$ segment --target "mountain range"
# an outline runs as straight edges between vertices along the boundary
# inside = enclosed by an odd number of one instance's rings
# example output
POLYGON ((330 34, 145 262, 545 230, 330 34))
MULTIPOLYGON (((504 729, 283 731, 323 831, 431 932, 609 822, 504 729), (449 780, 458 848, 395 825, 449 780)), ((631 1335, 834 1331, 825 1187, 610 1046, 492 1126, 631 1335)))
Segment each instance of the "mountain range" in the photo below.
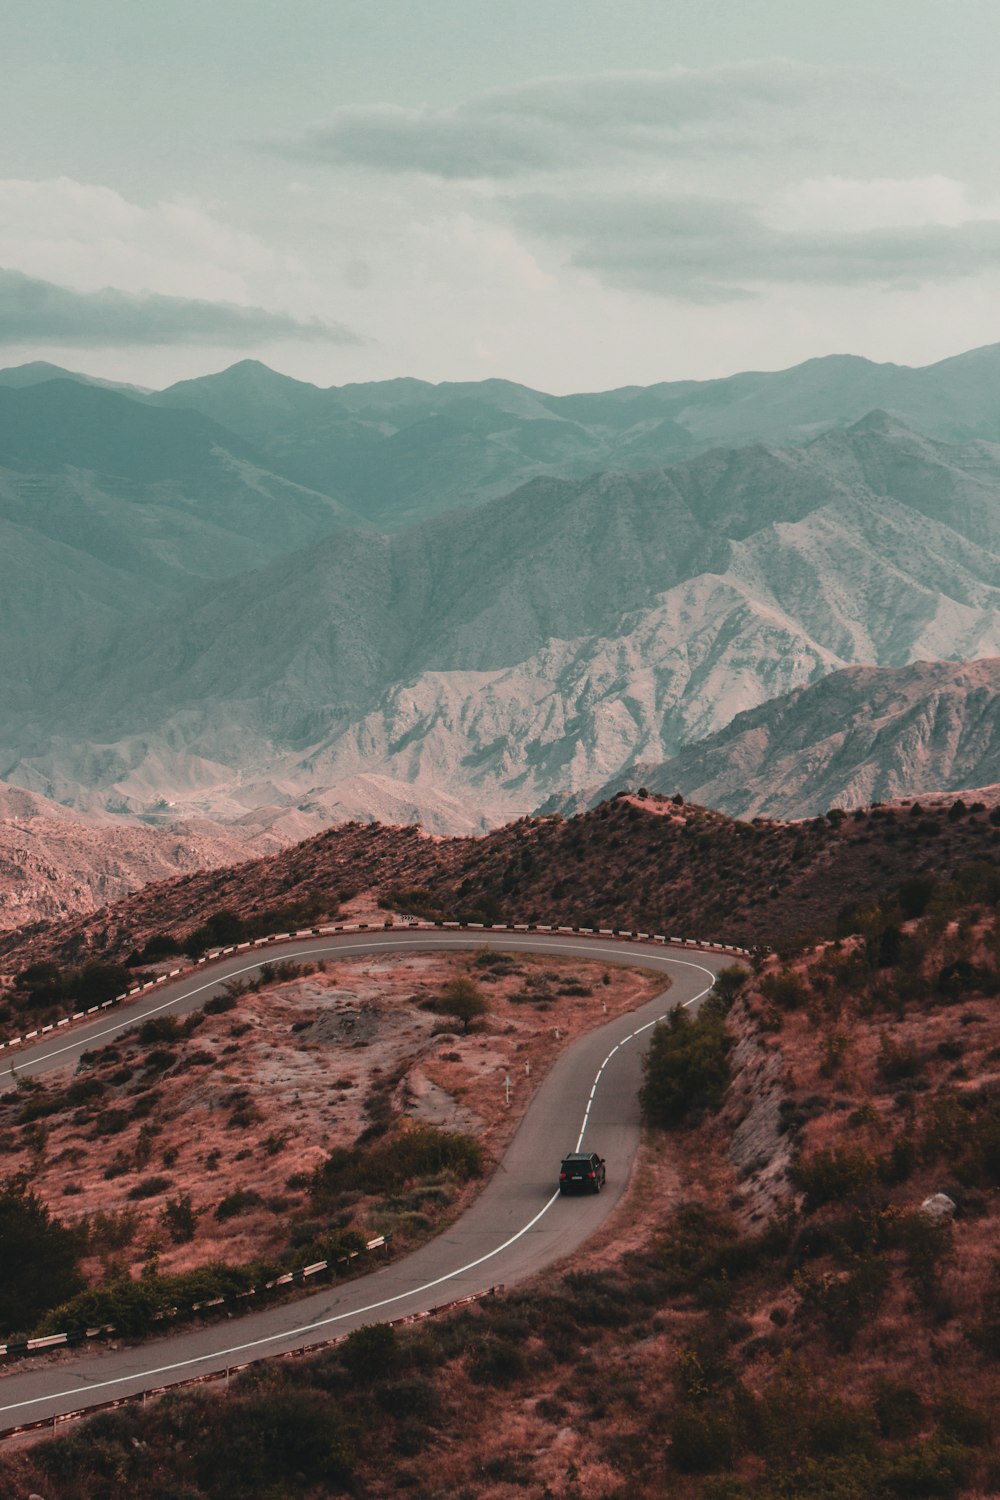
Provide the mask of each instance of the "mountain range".
MULTIPOLYGON (((555 398, 501 381, 436 387, 408 380, 322 391, 251 363, 158 392, 116 389, 40 365, 0 373, 0 525, 10 562, 0 624, 7 649, 0 661, 0 776, 72 807, 157 819, 163 811, 235 822, 266 807, 293 820, 296 835, 348 816, 423 821, 438 832, 475 832, 559 798, 578 798, 650 767, 735 809, 728 741, 709 741, 701 763, 691 746, 755 710, 773 729, 748 731, 773 749, 747 761, 747 806, 809 811, 880 784, 876 760, 895 786, 886 741, 868 752, 868 770, 826 752, 827 773, 790 770, 787 696, 861 663, 876 673, 858 692, 874 691, 879 670, 1000 655, 1000 446, 1000 347, 914 371, 838 357, 777 374, 555 398), (924 430, 869 405, 883 397, 924 430)), ((931 727, 926 765, 944 764, 931 727)))
POLYGON ((664 764, 639 764, 599 788, 567 799, 552 799, 546 809, 570 813, 599 804, 625 785, 667 795, 678 793, 741 818, 764 817, 807 818, 836 805, 851 808, 909 797, 969 792, 995 806, 1000 799, 1000 658, 963 662, 918 662, 903 668, 850 667, 737 716, 722 730, 685 748, 664 764))

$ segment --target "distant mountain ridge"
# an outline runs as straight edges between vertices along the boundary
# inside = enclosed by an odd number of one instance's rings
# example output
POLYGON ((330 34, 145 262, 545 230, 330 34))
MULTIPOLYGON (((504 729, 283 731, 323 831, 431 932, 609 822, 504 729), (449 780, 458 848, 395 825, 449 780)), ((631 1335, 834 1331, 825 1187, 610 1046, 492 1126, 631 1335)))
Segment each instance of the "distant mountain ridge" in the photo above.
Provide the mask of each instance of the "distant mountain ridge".
POLYGON ((1000 799, 1000 657, 967 662, 918 662, 903 668, 849 667, 735 717, 726 727, 661 764, 638 764, 601 787, 569 799, 553 798, 545 810, 576 811, 584 806, 596 806, 624 786, 684 796, 719 808, 735 817, 807 818, 835 806, 852 808, 892 799, 985 789, 991 805, 1000 799))
POLYGON ((637 763, 662 763, 747 710, 854 663, 901 667, 916 660, 1000 656, 1000 449, 981 441, 957 448, 913 433, 885 413, 872 413, 846 432, 830 431, 804 447, 716 450, 668 468, 578 481, 539 477, 503 498, 390 534, 346 526, 256 568, 194 587, 128 622, 102 651, 76 658, 73 674, 39 711, 9 716, 1 766, 8 778, 69 803, 96 797, 139 813, 155 794, 202 815, 235 817, 260 804, 335 808, 341 817, 409 806, 438 831, 477 830, 618 776, 637 763))
POLYGON ((0 604, 0 776, 67 805, 143 814, 165 797, 183 814, 238 821, 262 808, 294 830, 326 817, 424 818, 434 830, 472 832, 677 756, 748 710, 856 664, 902 669, 917 661, 1000 656, 1000 445, 1000 345, 915 371, 839 356, 780 372, 555 398, 503 380, 435 386, 407 379, 323 390, 250 362, 158 392, 124 391, 40 364, 0 373, 0 541, 8 564, 0 604), (976 434, 957 445, 930 432, 976 434))
MULTIPOLYGON (((504 495, 535 475, 581 479, 600 471, 632 471, 667 465, 717 447, 805 443, 828 429, 850 427, 876 407, 925 435, 963 444, 977 438, 1000 443, 1000 345, 990 345, 924 367, 909 368, 842 354, 813 359, 785 371, 744 373, 707 381, 681 381, 556 397, 503 379, 433 384, 410 378, 324 388, 277 373, 254 359, 150 393, 126 387, 115 388, 140 404, 197 411, 251 444, 263 468, 335 498, 386 530, 504 495)), ((51 376, 86 382, 87 377, 39 363, 0 372, 0 386, 35 385, 51 376)))

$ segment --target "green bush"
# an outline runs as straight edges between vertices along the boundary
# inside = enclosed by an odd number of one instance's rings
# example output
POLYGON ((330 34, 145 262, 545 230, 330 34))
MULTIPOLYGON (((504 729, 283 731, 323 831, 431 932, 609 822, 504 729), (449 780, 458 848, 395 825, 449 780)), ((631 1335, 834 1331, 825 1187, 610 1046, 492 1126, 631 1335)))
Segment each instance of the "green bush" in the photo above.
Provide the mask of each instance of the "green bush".
POLYGON ((256 1268, 215 1263, 184 1273, 166 1276, 154 1275, 135 1280, 123 1275, 100 1286, 87 1289, 51 1311, 38 1328, 41 1334, 78 1330, 93 1327, 113 1326, 122 1335, 137 1336, 146 1333, 154 1326, 157 1313, 169 1308, 187 1309, 194 1303, 232 1295, 247 1290, 255 1284, 256 1268))
POLYGON ((705 1474, 732 1468, 737 1452, 737 1435, 734 1421, 728 1411, 715 1411, 684 1405, 679 1408, 674 1418, 671 1431, 670 1459, 674 1466, 684 1474, 705 1474))
POLYGON ((472 979, 467 976, 459 975, 444 985, 439 994, 426 1002, 428 1009, 455 1019, 462 1023, 463 1033, 468 1033, 472 1022, 489 1012, 489 1001, 472 979))
POLYGON ((139 1181, 128 1193, 129 1200, 137 1200, 157 1196, 173 1185, 170 1178, 160 1175, 154 1175, 139 1181))
POLYGON ((217 1220, 225 1221, 249 1211, 260 1204, 262 1200, 260 1193, 253 1189, 247 1189, 238 1185, 234 1190, 220 1201, 215 1208, 214 1216, 217 1220))
POLYGON ((394 1329, 386 1324, 370 1324, 353 1331, 340 1347, 340 1357, 354 1380, 368 1382, 382 1378, 392 1372, 397 1366, 399 1358, 398 1337, 394 1329))
POLYGON ((822 1150, 798 1161, 792 1169, 792 1180, 795 1186, 805 1194, 805 1212, 812 1212, 825 1204, 859 1200, 867 1196, 878 1181, 878 1160, 872 1153, 851 1147, 838 1147, 831 1150, 822 1150))
POLYGON ((316 1170, 311 1183, 314 1200, 325 1201, 342 1192, 384 1193, 396 1191, 415 1179, 451 1172, 462 1182, 480 1174, 483 1168, 483 1149, 474 1138, 463 1134, 444 1131, 428 1124, 398 1131, 381 1139, 350 1148, 336 1148, 316 1170))
POLYGON ((724 1278, 730 1281, 758 1264, 761 1252, 761 1241, 741 1234, 732 1220, 721 1213, 700 1204, 683 1205, 670 1216, 662 1233, 655 1243, 650 1263, 666 1275, 666 1289, 672 1292, 697 1292, 708 1283, 724 1278))
POLYGON ((720 1009, 707 1003, 695 1017, 679 1006, 671 1011, 666 1021, 657 1024, 644 1063, 644 1079, 640 1095, 643 1111, 652 1123, 665 1127, 679 1125, 694 1110, 717 1107, 730 1078, 728 1056, 730 1041, 720 1009))
POLYGON ((470 1377, 478 1384, 506 1387, 522 1376, 526 1369, 526 1361, 522 1348, 511 1340, 501 1337, 488 1336, 478 1341, 473 1347, 469 1368, 470 1377))
POLYGON ((84 1232, 66 1227, 54 1218, 36 1195, 18 1183, 5 1187, 0 1194, 0 1327, 5 1330, 33 1326, 45 1312, 74 1295, 82 1284, 78 1263, 84 1246, 84 1232))
POLYGON ((354 1460, 353 1450, 336 1401, 318 1390, 281 1389, 276 1383, 273 1389, 264 1388, 227 1405, 225 1419, 214 1425, 213 1440, 199 1445, 198 1480, 213 1500, 243 1500, 264 1492, 276 1496, 288 1494, 290 1480, 297 1488, 335 1485, 339 1488, 350 1481, 354 1460))
POLYGON ((760 988, 765 997, 784 1010, 793 1010, 801 1008, 808 1001, 808 990, 801 976, 792 970, 784 969, 777 972, 768 973, 761 979, 760 988))
POLYGON ((195 1235, 197 1215, 193 1208, 190 1194, 181 1194, 176 1198, 168 1200, 164 1207, 164 1221, 173 1242, 179 1244, 189 1242, 195 1235))

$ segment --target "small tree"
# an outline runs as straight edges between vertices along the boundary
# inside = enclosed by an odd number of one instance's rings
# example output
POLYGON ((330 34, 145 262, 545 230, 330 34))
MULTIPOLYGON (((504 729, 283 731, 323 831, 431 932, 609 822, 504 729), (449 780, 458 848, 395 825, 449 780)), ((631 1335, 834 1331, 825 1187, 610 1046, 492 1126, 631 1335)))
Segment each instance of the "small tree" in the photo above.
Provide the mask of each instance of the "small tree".
POLYGON ((745 985, 750 976, 748 970, 742 965, 734 964, 722 968, 716 975, 713 987, 713 992, 724 1004, 728 1008, 745 985))
POLYGON ((642 1108, 651 1123, 667 1127, 681 1124, 693 1110, 717 1107, 729 1081, 728 1054, 730 1043, 724 1024, 725 1003, 709 999, 695 1018, 686 1010, 676 1006, 654 1029, 649 1050, 644 1061, 644 1080, 640 1094, 642 1108))
POLYGON ((489 1009, 487 998, 470 977, 458 976, 444 985, 434 1009, 463 1022, 463 1033, 468 1033, 472 1022, 487 1013, 489 1009))
POLYGON ((82 1283, 78 1263, 83 1247, 83 1237, 79 1230, 68 1228, 52 1217, 40 1199, 20 1183, 7 1185, 0 1194, 0 1322, 5 1330, 31 1327, 45 1311, 75 1294, 82 1283))

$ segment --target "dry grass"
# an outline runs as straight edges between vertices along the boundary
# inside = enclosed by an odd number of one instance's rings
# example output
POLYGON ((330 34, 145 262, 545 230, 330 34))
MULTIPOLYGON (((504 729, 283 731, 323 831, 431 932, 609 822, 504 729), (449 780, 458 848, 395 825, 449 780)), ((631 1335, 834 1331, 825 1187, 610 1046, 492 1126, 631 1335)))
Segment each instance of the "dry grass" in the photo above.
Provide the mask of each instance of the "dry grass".
MULTIPOLYGON (((290 1229, 311 1214, 305 1178, 335 1146, 350 1146, 371 1122, 371 1110, 475 1135, 490 1156, 498 1155, 556 1055, 582 1033, 611 1016, 634 1008, 663 986, 663 980, 640 970, 522 956, 496 978, 474 955, 414 954, 342 959, 333 967, 241 995, 231 1011, 207 1016, 190 1035, 176 1040, 142 1042, 138 1031, 129 1032, 70 1076, 47 1080, 45 1090, 9 1095, 0 1109, 6 1175, 26 1174, 47 1206, 65 1222, 130 1214, 135 1221, 127 1245, 98 1248, 84 1268, 96 1280, 113 1265, 136 1274, 154 1257, 162 1273, 186 1271, 214 1260, 244 1262, 274 1256, 287 1248, 290 1229), (490 1012, 468 1035, 423 1007, 456 973, 474 974, 489 1000, 490 1012), (165 1203, 188 1196, 197 1219, 193 1239, 175 1244, 164 1218, 165 1203), (218 1204, 242 1186, 259 1197, 233 1217, 216 1218, 218 1204), (64 1099, 61 1109, 17 1125, 47 1098, 64 1099), (95 1090, 93 1097, 65 1096, 82 1084, 95 1090), (160 1185, 149 1197, 134 1196, 150 1180, 160 1185), (525 1004, 510 999, 526 989, 536 998, 525 1004), (514 1088, 508 1105, 503 1084, 509 1073, 514 1088), (587 994, 560 994, 568 985, 587 994)), ((360 1198, 338 1216, 348 1225, 377 1233, 394 1224, 376 1201, 360 1198)))

